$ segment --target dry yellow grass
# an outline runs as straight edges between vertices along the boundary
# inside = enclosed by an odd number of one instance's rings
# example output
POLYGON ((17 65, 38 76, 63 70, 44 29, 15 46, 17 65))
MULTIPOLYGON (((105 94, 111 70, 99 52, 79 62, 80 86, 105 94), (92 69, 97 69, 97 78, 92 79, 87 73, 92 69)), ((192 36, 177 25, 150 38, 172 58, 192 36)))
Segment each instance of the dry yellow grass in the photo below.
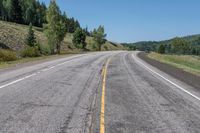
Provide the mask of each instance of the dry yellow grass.
POLYGON ((0 61, 0 69, 5 68, 16 66, 16 65, 26 63, 32 62, 47 61, 54 59, 62 58, 72 56, 75 54, 68 54, 66 55, 55 55, 45 56, 30 58, 22 58, 15 61, 0 61))
MULTIPOLYGON (((18 51, 24 48, 25 44, 25 39, 27 35, 28 31, 28 26, 26 25, 22 25, 8 22, 0 21, 0 43, 2 43, 14 50, 18 51)), ((62 43, 62 53, 75 53, 79 52, 73 45, 72 41, 73 35, 69 33, 68 32, 63 42, 62 43)), ((43 29, 42 28, 34 27, 33 28, 38 42, 42 44, 43 45, 47 45, 47 39, 43 32, 42 33, 43 29)), ((120 44, 114 45, 109 42, 105 42, 107 43, 102 46, 102 50, 121 50, 125 48, 121 45, 120 44)), ((87 39, 86 41, 88 45, 87 47, 90 51, 94 51, 95 50, 94 47, 95 42, 94 42, 92 37, 87 37, 87 39)))

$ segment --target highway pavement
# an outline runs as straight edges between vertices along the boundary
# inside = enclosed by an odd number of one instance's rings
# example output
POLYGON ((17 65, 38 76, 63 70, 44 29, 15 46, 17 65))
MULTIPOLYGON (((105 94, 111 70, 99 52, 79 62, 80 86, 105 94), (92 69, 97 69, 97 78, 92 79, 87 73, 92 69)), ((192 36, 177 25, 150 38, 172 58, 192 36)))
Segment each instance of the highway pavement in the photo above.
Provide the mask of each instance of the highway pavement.
POLYGON ((0 133, 196 133, 200 132, 200 91, 178 80, 148 64, 137 57, 137 52, 115 51, 113 52, 98 52, 73 56, 32 65, 26 65, 24 66, 0 71, 0 133))

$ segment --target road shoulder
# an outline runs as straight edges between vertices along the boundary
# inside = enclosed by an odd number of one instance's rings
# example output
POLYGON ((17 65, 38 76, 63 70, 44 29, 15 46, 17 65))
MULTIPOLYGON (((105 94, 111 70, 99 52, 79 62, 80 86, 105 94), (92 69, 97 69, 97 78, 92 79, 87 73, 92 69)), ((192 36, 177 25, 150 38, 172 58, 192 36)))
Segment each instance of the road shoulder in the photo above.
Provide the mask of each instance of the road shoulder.
POLYGON ((181 69, 175 67, 168 64, 162 63, 158 61, 148 58, 147 54, 143 52, 140 52, 138 55, 138 57, 146 62, 151 65, 155 67, 169 75, 189 85, 195 88, 196 89, 200 90, 200 77, 184 71, 181 69))
POLYGON ((61 59, 64 58, 74 56, 79 54, 68 54, 66 55, 59 55, 45 56, 41 57, 29 58, 25 58, 20 60, 8 62, 2 62, 2 65, 0 62, 0 72, 5 71, 11 70, 24 67, 30 66, 46 62, 53 60, 61 59))

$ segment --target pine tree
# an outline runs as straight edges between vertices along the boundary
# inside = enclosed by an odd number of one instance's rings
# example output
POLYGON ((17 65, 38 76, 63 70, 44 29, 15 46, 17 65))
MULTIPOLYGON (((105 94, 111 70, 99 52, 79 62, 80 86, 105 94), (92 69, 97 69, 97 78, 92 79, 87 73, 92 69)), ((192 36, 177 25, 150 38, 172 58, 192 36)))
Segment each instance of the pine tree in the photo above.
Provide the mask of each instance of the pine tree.
POLYGON ((12 1, 10 0, 3 0, 2 3, 2 7, 4 7, 0 10, 2 10, 2 19, 6 21, 11 21, 12 13, 12 1))
POLYGON ((84 30, 87 36, 91 36, 89 30, 88 32, 88 27, 86 25, 86 28, 84 30))
POLYGON ((0 21, 2 18, 2 12, 3 6, 3 2, 4 1, 0 0, 0 21))
POLYGON ((72 40, 74 45, 75 45, 76 48, 81 49, 85 49, 86 47, 86 41, 85 43, 86 39, 86 33, 84 32, 85 31, 80 28, 77 28, 73 35, 73 40, 72 40))
POLYGON ((68 22, 68 27, 67 25, 68 29, 67 31, 70 33, 74 33, 75 32, 75 28, 74 24, 75 26, 75 21, 73 17, 69 19, 68 22))
POLYGON ((158 53, 163 54, 165 53, 165 46, 162 44, 161 44, 158 49, 158 53))
POLYGON ((33 29, 32 30, 32 25, 30 22, 28 34, 26 40, 27 45, 31 47, 34 47, 36 42, 36 40, 33 29))
POLYGON ((12 21, 16 22, 17 23, 23 23, 22 15, 22 11, 21 6, 19 0, 12 0, 12 8, 11 6, 12 10, 12 21))

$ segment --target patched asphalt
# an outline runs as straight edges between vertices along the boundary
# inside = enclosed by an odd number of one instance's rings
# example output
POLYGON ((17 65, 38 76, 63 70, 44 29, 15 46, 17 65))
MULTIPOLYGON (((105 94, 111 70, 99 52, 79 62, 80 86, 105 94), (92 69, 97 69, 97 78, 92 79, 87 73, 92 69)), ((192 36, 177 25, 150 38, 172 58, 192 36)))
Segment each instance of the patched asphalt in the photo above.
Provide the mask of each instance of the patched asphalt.
POLYGON ((135 61, 140 59, 136 57, 138 56, 133 56, 129 53, 122 53, 115 56, 112 60, 108 68, 107 80, 106 95, 106 104, 105 119, 106 123, 105 125, 107 133, 173 133, 195 133, 200 132, 200 101, 197 100, 180 91, 177 87, 174 86, 148 71, 135 61))
MULTIPOLYGON (((3 71, 0 72, 0 86, 9 85, 0 89, 0 132, 5 133, 85 133, 90 132, 99 133, 99 127, 101 103, 102 69, 107 59, 112 57, 107 70, 105 97, 105 129, 106 133, 186 133, 196 133, 200 132, 200 101, 188 95, 175 86, 155 75, 144 68, 135 60, 141 60, 135 55, 139 52, 122 52, 100 52, 64 58, 14 69, 3 71), (35 73, 35 75, 15 83, 19 79, 28 76, 35 73)), ((177 79, 172 81, 189 91, 196 88, 191 86, 177 79)), ((150 68, 172 80, 173 78, 145 63, 150 68)), ((198 90, 191 92, 200 97, 200 92, 198 90)))

